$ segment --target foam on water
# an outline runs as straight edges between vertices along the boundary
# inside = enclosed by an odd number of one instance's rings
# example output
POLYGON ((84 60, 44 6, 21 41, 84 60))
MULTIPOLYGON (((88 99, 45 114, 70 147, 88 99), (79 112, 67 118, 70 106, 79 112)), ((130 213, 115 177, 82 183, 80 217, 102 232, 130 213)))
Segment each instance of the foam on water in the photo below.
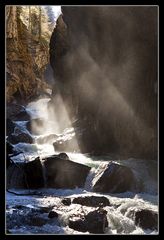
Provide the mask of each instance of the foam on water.
MULTIPOLYGON (((140 159, 136 159, 132 158, 123 160, 115 160, 110 157, 112 156, 89 156, 88 154, 72 153, 66 152, 71 161, 77 162, 92 167, 90 172, 86 180, 84 188, 68 189, 43 189, 35 190, 42 193, 42 197, 38 196, 17 196, 10 193, 6 193, 6 199, 7 205, 11 206, 20 204, 21 205, 29 206, 29 204, 35 207, 40 206, 58 206, 61 197, 72 197, 89 195, 100 196, 104 196, 108 198, 112 206, 104 207, 107 211, 107 217, 109 224, 105 234, 113 234, 111 235, 120 234, 132 234, 136 235, 143 234, 157 234, 158 232, 149 229, 145 230, 135 225, 134 219, 131 218, 130 213, 136 209, 150 209, 158 213, 158 197, 157 174, 157 163, 154 161, 147 161, 140 159), (113 194, 100 194, 92 192, 93 181, 99 167, 104 167, 112 160, 130 167, 138 180, 143 186, 144 191, 139 193, 133 192, 128 192, 113 194)), ((90 234, 86 231, 85 233, 76 231, 63 224, 67 221, 71 212, 72 211, 78 212, 78 205, 72 203, 71 206, 67 206, 68 212, 61 210, 60 220, 63 222, 62 228, 56 221, 50 224, 46 224, 41 227, 33 226, 22 226, 18 228, 16 227, 11 230, 13 234, 27 234, 36 233, 59 234, 90 234)), ((19 143, 14 145, 15 149, 22 152, 18 155, 12 158, 13 160, 19 162, 25 161, 30 161, 34 159, 38 156, 42 157, 59 153, 54 151, 54 149, 52 142, 46 144, 42 144, 34 143, 35 144, 19 143)), ((45 118, 47 116, 47 104, 50 99, 48 97, 29 104, 26 109, 30 114, 32 118, 45 118)), ((26 132, 26 121, 17 121, 16 123, 26 132)), ((73 133, 73 128, 68 128, 65 131, 66 136, 73 133)), ((19 193, 27 192, 30 190, 15 190, 19 193)), ((51 124, 51 120, 47 118, 47 124, 51 124)), ((39 136, 41 137, 48 136, 46 131, 45 135, 39 136)), ((33 136, 36 141, 38 136, 33 136)), ((90 211, 90 209, 86 207, 86 211, 90 211)))

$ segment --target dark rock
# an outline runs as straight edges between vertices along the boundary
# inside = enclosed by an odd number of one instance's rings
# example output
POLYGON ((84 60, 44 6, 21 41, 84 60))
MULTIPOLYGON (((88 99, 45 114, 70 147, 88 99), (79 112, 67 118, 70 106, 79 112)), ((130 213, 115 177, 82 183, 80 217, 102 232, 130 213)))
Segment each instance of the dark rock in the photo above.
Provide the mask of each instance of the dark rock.
POLYGON ((10 120, 15 120, 15 118, 14 117, 19 113, 22 111, 26 110, 25 109, 22 105, 11 103, 13 104, 8 104, 7 107, 7 118, 12 119, 10 120))
POLYGON ((49 213, 52 208, 53 207, 40 207, 39 212, 42 213, 49 213))
POLYGON ((59 156, 58 157, 64 160, 70 160, 67 154, 65 153, 61 153, 57 155, 59 156))
POLYGON ((7 171, 7 187, 8 189, 12 188, 16 188, 20 189, 27 188, 26 180, 25 178, 24 165, 26 164, 22 163, 15 163, 17 164, 12 163, 8 166, 7 171))
POLYGON ((6 151, 7 149, 6 154, 6 165, 8 169, 9 165, 13 163, 13 160, 10 158, 17 155, 21 153, 20 151, 15 150, 12 144, 7 141, 6 144, 6 151))
MULTIPOLYGON (((96 7, 82 7, 69 7, 65 6, 61 8, 63 14, 59 17, 50 40, 50 63, 54 71, 55 77, 54 90, 58 89, 66 107, 70 114, 70 119, 76 118, 81 120, 80 129, 87 129, 83 134, 78 136, 78 142, 81 152, 85 153, 96 152, 99 154, 110 153, 122 155, 128 157, 132 156, 138 158, 157 159, 158 137, 157 119, 158 113, 157 94, 158 78, 157 74, 158 68, 158 46, 158 11, 155 6, 151 7, 138 8, 134 6, 129 7, 96 7)), ((66 149, 60 148, 61 152, 66 149)))
POLYGON ((27 121, 31 119, 30 115, 28 114, 26 110, 24 110, 22 111, 15 116, 15 120, 22 121, 27 121))
POLYGON ((62 198, 62 203, 67 206, 71 205, 71 199, 69 198, 64 198, 63 200, 62 198))
POLYGON ((78 231, 85 232, 87 231, 91 233, 97 233, 102 234, 100 233, 105 233, 105 228, 108 227, 108 223, 106 215, 108 213, 103 209, 100 209, 93 211, 89 213, 85 216, 81 218, 77 219, 77 217, 71 219, 70 217, 69 222, 69 227, 74 229, 78 231))
POLYGON ((95 178, 97 179, 93 186, 93 191, 97 192, 108 193, 106 192, 114 193, 118 193, 132 190, 133 189, 134 189, 136 183, 135 180, 133 173, 131 169, 125 166, 117 164, 112 162, 105 166, 105 169, 103 169, 99 168, 99 170, 95 178))
POLYGON ((157 230, 158 226, 158 215, 157 213, 147 209, 140 209, 142 210, 137 210, 135 213, 135 224, 140 226, 141 228, 148 229, 157 230))
POLYGON ((11 143, 10 144, 7 140, 6 144, 7 154, 12 154, 14 152, 14 148, 11 143))
POLYGON ((44 160, 44 165, 46 169, 46 171, 47 187, 58 188, 68 188, 83 187, 85 183, 88 174, 91 168, 85 165, 73 162, 73 161, 62 159, 57 156, 57 155, 55 156, 48 157, 42 160, 44 160))
POLYGON ((8 104, 7 109, 7 118, 11 119, 9 120, 18 121, 26 121, 30 120, 30 116, 27 112, 25 108, 26 107, 21 106, 23 105, 16 104, 12 103, 14 104, 8 104))
POLYGON ((72 203, 77 204, 79 204, 87 206, 96 207, 100 206, 102 207, 107 206, 111 205, 110 204, 109 200, 105 197, 93 196, 87 196, 83 197, 78 197, 73 199, 72 203))
POLYGON ((10 155, 7 154, 6 157, 6 168, 8 168, 12 163, 13 165, 13 162, 10 155))
POLYGON ((28 221, 28 225, 35 226, 42 226, 47 223, 47 220, 39 216, 32 216, 30 217, 29 217, 28 221))
POLYGON ((16 126, 16 125, 11 119, 7 119, 6 122, 6 132, 7 136, 11 135, 14 131, 14 129, 16 126))
POLYGON ((23 132, 18 133, 20 134, 12 134, 8 137, 8 141, 12 143, 12 144, 16 144, 22 142, 27 143, 31 143, 29 144, 33 143, 33 140, 32 136, 27 133, 23 132))
POLYGON ((49 218, 57 218, 58 217, 58 213, 52 210, 52 211, 49 212, 48 217, 49 218))
POLYGON ((43 171, 41 162, 39 158, 37 158, 34 160, 29 162, 24 165, 24 170, 26 177, 26 179, 27 187, 33 189, 37 188, 41 188, 44 187, 44 182, 43 171))

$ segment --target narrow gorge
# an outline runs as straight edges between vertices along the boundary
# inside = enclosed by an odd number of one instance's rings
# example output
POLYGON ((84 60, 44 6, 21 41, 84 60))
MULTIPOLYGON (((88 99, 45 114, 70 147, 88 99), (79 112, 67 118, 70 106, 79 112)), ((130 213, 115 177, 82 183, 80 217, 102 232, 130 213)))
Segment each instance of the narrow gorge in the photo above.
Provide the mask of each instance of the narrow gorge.
POLYGON ((6 160, 6 234, 18 235, 25 234, 61 234, 66 235, 75 234, 140 235, 158 235, 158 136, 158 8, 154 6, 49 6, 15 6, 6 6, 6 160))

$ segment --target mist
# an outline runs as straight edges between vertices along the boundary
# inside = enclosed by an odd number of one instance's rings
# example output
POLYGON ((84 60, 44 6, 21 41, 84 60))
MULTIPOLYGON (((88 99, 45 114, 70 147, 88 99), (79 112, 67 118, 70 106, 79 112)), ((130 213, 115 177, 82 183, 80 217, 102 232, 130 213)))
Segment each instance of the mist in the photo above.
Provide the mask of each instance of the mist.
POLYGON ((155 89, 158 83, 157 74, 157 7, 62 7, 63 14, 58 18, 56 30, 53 32, 50 43, 50 60, 57 86, 63 99, 65 106, 70 116, 77 116, 78 119, 87 119, 87 125, 83 120, 82 127, 87 128, 90 121, 93 129, 89 129, 91 133, 79 140, 83 146, 87 144, 82 151, 94 150, 98 148, 105 152, 118 152, 121 154, 137 156, 156 157, 157 151, 157 92, 155 89))

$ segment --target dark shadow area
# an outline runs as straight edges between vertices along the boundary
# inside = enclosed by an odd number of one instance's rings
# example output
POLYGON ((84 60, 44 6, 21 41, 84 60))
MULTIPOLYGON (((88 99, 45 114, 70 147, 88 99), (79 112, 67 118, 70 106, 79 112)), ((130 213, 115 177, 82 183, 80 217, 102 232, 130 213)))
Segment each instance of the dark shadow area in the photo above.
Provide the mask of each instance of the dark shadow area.
POLYGON ((157 62, 158 58, 157 51, 158 47, 157 18, 157 7, 148 7, 62 7, 63 15, 60 15, 50 41, 50 62, 54 72, 56 87, 59 90, 71 120, 78 119, 78 124, 80 128, 85 130, 83 134, 76 136, 81 152, 84 153, 88 152, 96 155, 113 153, 118 154, 123 157, 132 157, 150 159, 157 159, 157 113, 158 85, 157 62))

